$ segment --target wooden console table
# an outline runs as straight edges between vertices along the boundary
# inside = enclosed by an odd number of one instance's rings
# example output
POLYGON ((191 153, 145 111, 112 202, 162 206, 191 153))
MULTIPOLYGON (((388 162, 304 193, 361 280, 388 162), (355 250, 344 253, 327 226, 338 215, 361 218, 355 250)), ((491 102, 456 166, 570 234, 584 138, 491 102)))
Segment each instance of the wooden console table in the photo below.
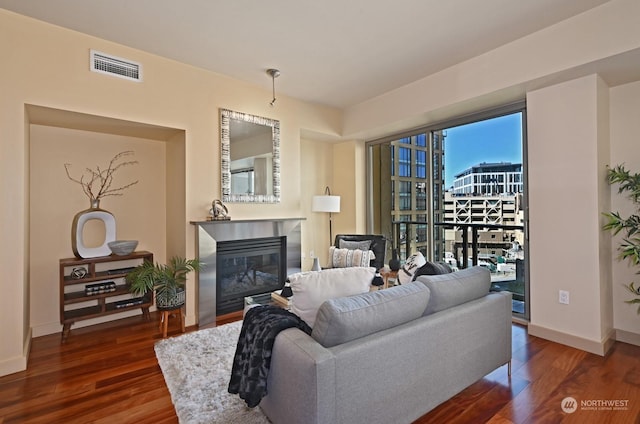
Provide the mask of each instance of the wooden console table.
POLYGON ((61 259, 59 264, 60 322, 63 326, 62 335, 62 342, 66 341, 72 325, 77 321, 89 319, 141 308, 144 318, 149 319, 149 308, 153 303, 152 292, 142 297, 130 297, 129 289, 124 279, 129 271, 144 261, 153 261, 153 254, 146 251, 139 251, 126 256, 118 256, 114 255, 102 257, 84 259, 72 258, 61 259))

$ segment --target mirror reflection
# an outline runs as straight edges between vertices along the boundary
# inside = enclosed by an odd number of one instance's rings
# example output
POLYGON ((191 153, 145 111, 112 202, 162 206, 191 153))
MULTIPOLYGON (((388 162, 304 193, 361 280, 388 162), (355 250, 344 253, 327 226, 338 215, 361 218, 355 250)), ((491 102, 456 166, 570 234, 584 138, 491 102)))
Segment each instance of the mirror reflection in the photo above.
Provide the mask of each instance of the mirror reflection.
POLYGON ((280 193, 279 180, 279 122, 275 120, 228 110, 222 108, 221 113, 222 179, 222 197, 224 202, 279 202, 280 193))

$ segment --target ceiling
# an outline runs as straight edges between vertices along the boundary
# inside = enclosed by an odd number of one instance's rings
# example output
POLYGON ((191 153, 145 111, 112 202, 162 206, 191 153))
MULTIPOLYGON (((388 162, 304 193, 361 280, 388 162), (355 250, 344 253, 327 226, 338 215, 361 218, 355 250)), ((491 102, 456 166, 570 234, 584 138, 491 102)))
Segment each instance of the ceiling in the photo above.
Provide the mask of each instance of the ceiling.
POLYGON ((266 73, 267 68, 278 68, 282 74, 276 81, 276 92, 305 101, 343 108, 362 102, 488 51, 604 3, 609 0, 348 0, 277 0, 269 2, 254 0, 107 0, 0 0, 0 7, 47 22, 216 72, 271 90, 271 79, 266 73))

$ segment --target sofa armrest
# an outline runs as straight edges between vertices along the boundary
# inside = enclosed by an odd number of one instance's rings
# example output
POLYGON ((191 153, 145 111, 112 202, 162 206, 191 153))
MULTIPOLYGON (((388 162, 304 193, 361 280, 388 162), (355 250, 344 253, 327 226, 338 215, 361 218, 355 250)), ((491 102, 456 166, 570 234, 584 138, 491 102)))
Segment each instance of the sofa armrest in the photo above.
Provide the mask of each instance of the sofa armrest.
POLYGON ((267 386, 267 394, 260 403, 260 407, 274 424, 283 423, 320 423, 335 422, 335 361, 334 354, 299 329, 291 328, 281 332, 277 337, 274 344, 267 386), (296 405, 288 409, 287 405, 296 405))

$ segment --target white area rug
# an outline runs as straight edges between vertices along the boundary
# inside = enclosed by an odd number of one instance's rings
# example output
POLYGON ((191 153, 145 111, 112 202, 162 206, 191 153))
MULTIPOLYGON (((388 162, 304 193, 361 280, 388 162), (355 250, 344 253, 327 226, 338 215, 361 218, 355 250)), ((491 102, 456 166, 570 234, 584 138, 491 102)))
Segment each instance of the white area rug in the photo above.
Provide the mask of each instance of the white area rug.
POLYGON ((182 424, 268 424, 269 421, 259 408, 248 408, 245 402, 236 395, 229 394, 227 390, 236 346, 242 323, 239 321, 228 324, 187 334, 157 342, 155 346, 155 351, 180 422, 182 424))

